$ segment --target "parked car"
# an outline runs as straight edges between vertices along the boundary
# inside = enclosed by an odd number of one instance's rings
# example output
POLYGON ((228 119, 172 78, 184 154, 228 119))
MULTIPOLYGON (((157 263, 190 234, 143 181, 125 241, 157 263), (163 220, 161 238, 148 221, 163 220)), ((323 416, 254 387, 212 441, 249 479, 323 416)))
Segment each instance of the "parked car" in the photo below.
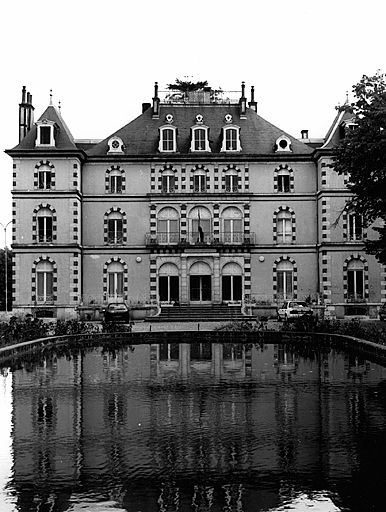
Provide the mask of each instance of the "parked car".
POLYGON ((104 312, 104 317, 105 321, 112 322, 122 322, 127 323, 130 321, 130 317, 129 308, 123 303, 110 303, 104 312))
POLYGON ((379 318, 381 321, 385 321, 386 319, 386 303, 384 303, 381 307, 379 311, 379 318))
POLYGON ((299 301, 295 301, 291 300, 292 301, 285 301, 283 305, 278 309, 277 313, 277 317, 279 321, 286 321, 298 318, 305 316, 309 316, 313 315, 312 309, 308 306, 306 302, 299 301))

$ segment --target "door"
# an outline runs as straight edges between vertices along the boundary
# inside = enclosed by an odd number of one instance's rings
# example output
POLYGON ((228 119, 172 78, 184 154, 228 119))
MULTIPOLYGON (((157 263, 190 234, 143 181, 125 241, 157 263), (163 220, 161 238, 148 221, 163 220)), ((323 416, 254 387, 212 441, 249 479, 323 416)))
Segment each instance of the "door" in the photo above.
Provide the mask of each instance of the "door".
POLYGON ((200 303, 211 303, 211 275, 191 275, 190 278, 190 301, 200 303))

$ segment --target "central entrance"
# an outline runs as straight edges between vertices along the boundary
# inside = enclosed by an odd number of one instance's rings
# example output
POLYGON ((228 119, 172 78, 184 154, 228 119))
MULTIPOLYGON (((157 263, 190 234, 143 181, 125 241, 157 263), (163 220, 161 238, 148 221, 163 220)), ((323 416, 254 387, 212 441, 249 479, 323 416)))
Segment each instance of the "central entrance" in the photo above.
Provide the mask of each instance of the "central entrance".
POLYGON ((211 268, 207 263, 203 262, 197 262, 192 265, 190 269, 189 284, 189 295, 190 303, 201 304, 210 304, 212 301, 212 279, 211 268))

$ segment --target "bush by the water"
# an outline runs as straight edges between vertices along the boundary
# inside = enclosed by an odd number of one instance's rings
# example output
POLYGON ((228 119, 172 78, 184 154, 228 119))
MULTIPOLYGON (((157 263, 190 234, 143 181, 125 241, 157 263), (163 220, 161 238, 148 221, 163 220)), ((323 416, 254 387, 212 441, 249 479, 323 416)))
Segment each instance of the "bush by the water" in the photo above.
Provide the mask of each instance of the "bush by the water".
POLYGON ((281 330, 287 331, 308 332, 313 332, 338 334, 355 337, 376 343, 386 345, 386 329, 378 324, 369 324, 358 319, 353 319, 349 321, 342 321, 334 319, 330 319, 320 320, 313 316, 295 319, 291 322, 287 322, 282 325, 281 330))
POLYGON ((41 319, 32 317, 20 318, 15 316, 10 318, 9 322, 0 322, 0 345, 5 345, 13 343, 18 343, 51 336, 59 336, 85 334, 100 333, 130 332, 132 329, 132 324, 119 324, 104 321, 100 324, 96 324, 74 320, 65 321, 59 320, 52 322, 48 322, 41 319))

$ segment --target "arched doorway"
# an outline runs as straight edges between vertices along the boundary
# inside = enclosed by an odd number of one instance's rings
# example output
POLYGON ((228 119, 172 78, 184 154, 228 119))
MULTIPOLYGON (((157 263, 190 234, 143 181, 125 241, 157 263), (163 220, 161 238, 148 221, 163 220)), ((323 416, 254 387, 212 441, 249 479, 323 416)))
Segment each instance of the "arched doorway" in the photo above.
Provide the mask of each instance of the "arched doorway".
POLYGON ((211 303, 212 299, 212 274, 210 266, 204 262, 196 262, 191 266, 189 274, 190 298, 190 303, 203 304, 207 304, 211 303))
POLYGON ((166 263, 161 266, 159 270, 158 285, 158 290, 159 300, 162 302, 179 302, 179 272, 177 266, 172 263, 166 263))
POLYGON ((237 263, 231 262, 226 264, 223 268, 222 273, 222 299, 224 302, 231 301, 242 301, 242 269, 237 263))

